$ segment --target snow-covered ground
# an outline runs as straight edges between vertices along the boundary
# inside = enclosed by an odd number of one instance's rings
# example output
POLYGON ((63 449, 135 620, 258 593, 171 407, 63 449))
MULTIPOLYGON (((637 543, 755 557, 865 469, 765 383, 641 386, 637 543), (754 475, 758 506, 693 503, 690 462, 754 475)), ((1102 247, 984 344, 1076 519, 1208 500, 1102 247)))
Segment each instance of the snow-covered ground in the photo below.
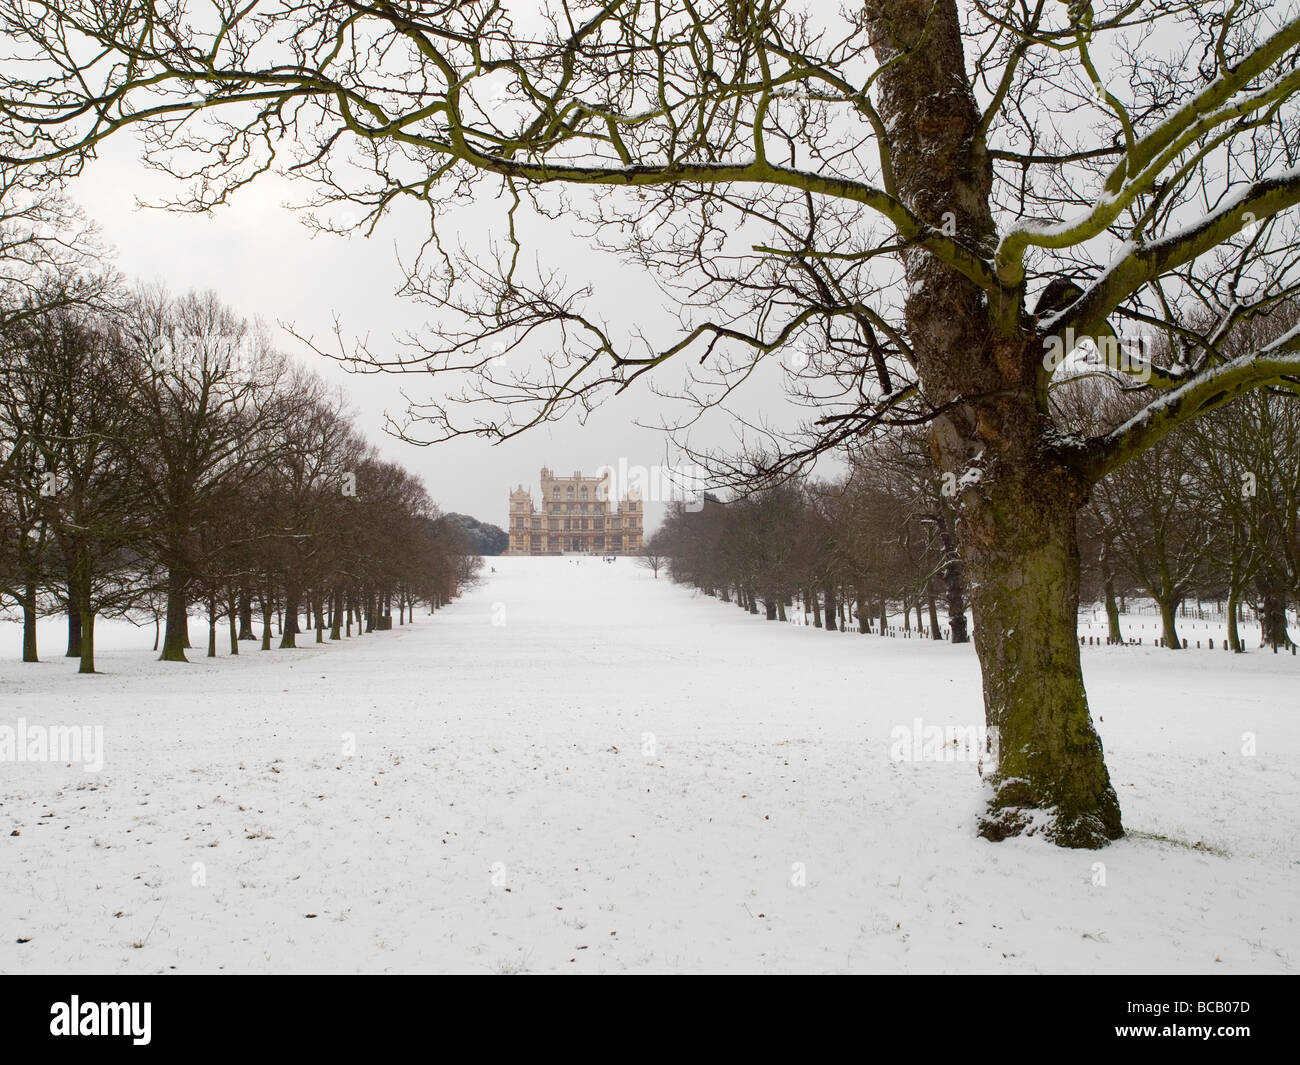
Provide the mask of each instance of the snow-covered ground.
POLYGON ((970 761, 896 761, 898 728, 980 723, 979 676, 970 647, 777 625, 653 577, 630 560, 496 559, 485 583, 442 612, 395 631, 292 651, 255 652, 180 665, 154 662, 152 631, 107 624, 99 634, 101 676, 77 676, 54 623, 42 628, 42 664, 22 665, 16 626, 0 625, 0 725, 102 725, 105 763, 97 774, 67 763, 0 762, 0 970, 7 972, 394 972, 849 971, 958 972, 1293 971, 1300 963, 1300 857, 1294 825, 1300 812, 1300 660, 1287 655, 1174 654, 1149 647, 1087 648, 1084 667, 1130 836, 1101 852, 1060 851, 1035 838, 987 844, 972 833, 983 790, 970 761))
MULTIPOLYGON (((1186 640, 1188 651, 1210 651, 1225 652, 1228 632, 1227 621, 1220 616, 1201 619, 1191 616, 1178 616, 1176 620, 1176 630, 1180 639, 1186 640)), ((1154 607, 1148 606, 1145 611, 1121 614, 1121 633, 1125 641, 1140 641, 1144 645, 1156 643, 1163 635, 1162 622, 1154 607)), ((1099 604, 1081 610, 1079 620, 1079 635, 1104 645, 1108 633, 1108 625, 1104 607, 1099 604)), ((1239 623, 1238 635, 1247 651, 1262 647, 1261 625, 1252 617, 1239 623)), ((1291 637, 1296 637, 1294 616, 1288 613, 1288 626, 1291 637)))

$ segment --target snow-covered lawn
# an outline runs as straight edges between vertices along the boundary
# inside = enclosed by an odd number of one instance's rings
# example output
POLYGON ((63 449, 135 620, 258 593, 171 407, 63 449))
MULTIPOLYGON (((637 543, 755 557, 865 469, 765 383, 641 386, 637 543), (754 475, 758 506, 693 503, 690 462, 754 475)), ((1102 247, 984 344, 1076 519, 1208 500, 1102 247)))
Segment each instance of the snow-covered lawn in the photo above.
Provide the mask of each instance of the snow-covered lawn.
POLYGON ((255 652, 180 665, 155 663, 150 630, 108 624, 99 635, 101 677, 77 676, 54 624, 42 628, 42 664, 20 664, 16 626, 0 625, 0 725, 102 725, 104 769, 45 762, 0 762, 0 970, 7 972, 389 972, 850 971, 962 972, 1289 971, 1300 965, 1300 698, 1300 660, 1287 655, 1174 654, 1152 648, 1085 648, 1085 670, 1130 837, 1101 852, 1062 851, 1033 838, 987 844, 972 833, 983 790, 970 761, 891 761, 895 727, 979 724, 979 671, 971 648, 773 624, 649 575, 630 560, 493 559, 486 583, 444 611, 396 631, 292 651, 255 652))

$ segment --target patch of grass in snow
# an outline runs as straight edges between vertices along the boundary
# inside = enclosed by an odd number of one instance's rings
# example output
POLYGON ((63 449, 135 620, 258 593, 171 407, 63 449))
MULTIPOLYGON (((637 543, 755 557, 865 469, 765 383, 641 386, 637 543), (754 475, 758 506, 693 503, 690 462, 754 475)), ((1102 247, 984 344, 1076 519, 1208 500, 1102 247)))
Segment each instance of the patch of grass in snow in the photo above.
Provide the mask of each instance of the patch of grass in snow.
POLYGON ((496 973, 500 975, 518 975, 526 972, 532 952, 525 952, 521 950, 516 958, 503 958, 497 961, 496 973))
POLYGON ((1226 850, 1206 844, 1200 841, 1190 843, 1184 840, 1176 839, 1157 833, 1132 830, 1126 830, 1126 836, 1131 839, 1138 839, 1155 841, 1191 851, 1210 854, 1222 858, 1229 858, 1230 854, 1226 850))

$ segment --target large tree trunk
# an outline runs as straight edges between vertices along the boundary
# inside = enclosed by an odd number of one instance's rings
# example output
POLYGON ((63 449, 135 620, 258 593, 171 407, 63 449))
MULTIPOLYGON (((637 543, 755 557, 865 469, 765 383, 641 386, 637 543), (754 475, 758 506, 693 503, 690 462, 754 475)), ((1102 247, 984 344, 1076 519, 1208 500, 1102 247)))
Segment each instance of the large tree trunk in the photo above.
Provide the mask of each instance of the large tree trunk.
POLYGON ((953 534, 948 509, 945 505, 940 510, 938 528, 944 559, 941 575, 945 586, 946 596, 946 607, 949 621, 951 642, 955 644, 969 642, 970 637, 967 626, 964 579, 959 555, 953 534))
POLYGON ((87 597, 81 606, 82 626, 80 645, 79 667, 78 672, 82 674, 92 674, 96 673, 94 655, 94 633, 95 613, 87 597))
POLYGON ((330 641, 337 641, 341 639, 342 616, 342 590, 335 586, 331 596, 330 623, 330 641))
POLYGON ((23 617, 22 661, 32 663, 38 662, 37 633, 37 588, 29 583, 24 590, 20 600, 23 617))
POLYGON ((825 627, 827 631, 836 631, 836 606, 834 588, 828 583, 824 589, 824 607, 825 627))
POLYGON ((1228 622, 1227 632, 1228 646, 1235 653, 1244 653, 1244 647, 1239 635, 1237 614, 1239 603, 1239 589, 1235 583, 1230 586, 1227 604, 1228 622))
POLYGON ((77 549, 69 582, 71 602, 75 604, 80 615, 79 674, 92 674, 96 672, 94 654, 94 630, 95 612, 92 593, 94 568, 86 549, 77 549))
POLYGON ((207 657, 214 659, 217 655, 217 606, 215 597, 210 596, 207 604, 208 610, 208 636, 207 657))
POLYGON ((79 658, 82 627, 80 610, 75 602, 72 589, 70 585, 68 589, 67 626, 67 647, 64 657, 79 658))
POLYGON ((186 662, 185 648, 189 646, 186 589, 187 582, 177 566, 173 566, 168 570, 166 616, 162 651, 160 655, 160 661, 186 662))
POLYGON ((260 650, 268 652, 271 648, 271 606, 268 599, 263 598, 261 603, 263 624, 260 650))
POLYGON ((1180 600, 1175 594, 1165 594, 1158 599, 1162 625, 1162 634, 1166 648, 1177 650, 1181 650, 1181 640, 1177 633, 1176 614, 1180 600))
MULTIPOLYGON (((967 573, 983 682, 985 723, 997 731, 999 759, 985 774, 993 790, 979 831, 992 840, 1041 828, 1049 839, 1063 846, 1096 847, 1122 835, 1120 811, 1088 709, 1077 641, 1079 557, 1075 520, 1088 488, 1053 439, 1044 343, 1021 314, 1023 290, 1014 286, 988 293, 932 252, 911 244, 901 253, 908 287, 904 312, 925 403, 940 413, 931 425, 931 444, 940 469, 957 475, 956 534, 967 573)), ((964 247, 991 259, 999 239, 991 207, 993 173, 965 63, 961 21, 955 0, 866 0, 865 13, 871 46, 880 64, 875 88, 880 116, 892 142, 892 178, 899 197, 923 223, 956 236, 964 247)))
POLYGON ((1271 573, 1265 572, 1257 579, 1260 593, 1260 619, 1262 643, 1275 649, 1288 647, 1291 643, 1287 629, 1287 619, 1285 609, 1285 598, 1280 590, 1283 582, 1271 573))
POLYGON ((239 617, 238 640, 242 641, 258 639, 253 631, 252 610, 252 597, 249 589, 245 587, 240 590, 239 607, 239 617))
POLYGON ((1091 720, 1082 677, 1077 632, 1079 557, 1074 520, 1083 492, 1064 471, 1038 473, 1012 462, 995 478, 986 478, 982 501, 964 518, 966 558, 971 575, 976 647, 983 672, 986 725, 997 728, 999 760, 989 777, 994 791, 980 832, 992 840, 1019 833, 1035 824, 1035 810, 1048 813, 1047 836, 1060 845, 1090 847, 1123 835, 1119 807, 1104 761, 1102 747, 1091 720))
POLYGON ((1107 549, 1103 548, 1099 556, 1099 560, 1103 583, 1103 592, 1108 625, 1108 641, 1112 644, 1122 644, 1123 640, 1120 622, 1120 616, 1114 590, 1114 578, 1110 567, 1107 549))
POLYGON ((285 593, 285 601, 280 643, 279 647, 283 649, 296 648, 296 636, 299 630, 298 620, 299 600, 300 591, 297 586, 286 582, 285 593))

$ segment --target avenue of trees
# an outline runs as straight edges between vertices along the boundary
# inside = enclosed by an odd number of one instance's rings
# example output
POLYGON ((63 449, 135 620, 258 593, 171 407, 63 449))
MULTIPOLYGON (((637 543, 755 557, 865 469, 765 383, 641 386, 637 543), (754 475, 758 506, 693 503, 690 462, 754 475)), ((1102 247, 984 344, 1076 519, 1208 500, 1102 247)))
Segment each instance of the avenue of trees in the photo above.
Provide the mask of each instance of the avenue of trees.
MULTIPOLYGON (((884 435, 847 453, 848 474, 830 483, 800 477, 723 499, 711 492, 698 510, 675 505, 646 545, 646 555, 676 580, 772 620, 794 620, 831 631, 884 632, 888 627, 957 643, 968 640, 962 559, 953 530, 953 485, 934 467, 921 431, 908 429, 884 435)), ((1245 606, 1259 622, 1261 645, 1283 650, 1295 646, 1287 616, 1300 608, 1300 406, 1289 395, 1261 390, 1174 431, 1099 484, 1078 517, 1083 598, 1105 609, 1109 643, 1127 642, 1120 604, 1129 599, 1149 600, 1158 612, 1161 646, 1180 651, 1179 612, 1204 612, 1207 603, 1227 621, 1228 647, 1239 654, 1247 649, 1237 624, 1245 606)), ((1091 419, 1117 425, 1132 414, 1133 401, 1085 379, 1072 382, 1064 402, 1085 406, 1091 419)), ((1280 335, 1298 315, 1289 308, 1269 324, 1280 335)))
POLYGON ((699 510, 672 507, 645 550, 666 560, 671 577, 772 620, 799 620, 830 631, 883 632, 891 615, 905 629, 966 643, 966 594, 954 535, 952 499, 944 495, 919 431, 912 430, 853 452, 850 474, 833 484, 796 478, 722 502, 717 494, 707 493, 699 510))
POLYGON ((979 831, 992 840, 1037 828, 1061 846, 1097 847, 1123 834, 1121 811, 1089 710, 1075 634, 1081 575, 1080 517, 1098 485, 1176 430, 1257 390, 1300 390, 1300 329, 1250 344, 1251 323, 1298 293, 1295 209, 1300 202, 1300 16, 1291 0, 868 0, 846 5, 785 0, 381 0, 167 0, 0 0, 0 164, 15 181, 46 184, 79 173, 107 138, 134 131, 149 164, 178 178, 176 209, 211 210, 273 168, 301 180, 318 225, 372 227, 398 202, 419 202, 434 229, 403 288, 434 308, 419 345, 351 355, 371 370, 427 370, 463 383, 462 402, 414 404, 407 433, 423 441, 471 433, 500 439, 592 405, 684 356, 701 406, 741 410, 737 392, 768 357, 810 352, 794 384, 814 410, 803 430, 760 437, 732 465, 738 479, 771 478, 877 428, 924 424, 935 467, 956 486, 951 513, 973 615, 987 723, 1000 729, 1000 754, 979 831), (1138 330, 1166 339, 1153 353, 1127 351, 1104 384, 1133 408, 1115 425, 1052 399, 1062 359, 1087 338, 1108 341, 1138 330), (602 252, 617 256, 663 293, 662 314, 644 297, 617 319, 601 311, 602 252), (496 243, 463 241, 445 207, 466 201, 501 213, 496 243), (574 271, 548 260, 547 222, 589 236, 594 255, 574 271))
POLYGON ((443 520, 420 481, 399 466, 380 459, 358 432, 339 393, 276 353, 265 336, 209 292, 173 296, 157 288, 96 294, 95 301, 61 298, 67 289, 22 291, 0 320, 0 596, 23 616, 23 660, 37 661, 37 617, 54 613, 67 615, 67 656, 79 659, 81 673, 95 672, 95 619, 108 616, 154 621, 161 659, 185 662, 194 614, 205 619, 206 655, 216 656, 221 628, 228 634, 228 653, 239 654, 241 640, 272 647, 272 618, 278 622, 278 647, 291 648, 305 635, 321 643, 406 622, 420 602, 436 608, 473 577, 480 560, 462 529, 443 520))

